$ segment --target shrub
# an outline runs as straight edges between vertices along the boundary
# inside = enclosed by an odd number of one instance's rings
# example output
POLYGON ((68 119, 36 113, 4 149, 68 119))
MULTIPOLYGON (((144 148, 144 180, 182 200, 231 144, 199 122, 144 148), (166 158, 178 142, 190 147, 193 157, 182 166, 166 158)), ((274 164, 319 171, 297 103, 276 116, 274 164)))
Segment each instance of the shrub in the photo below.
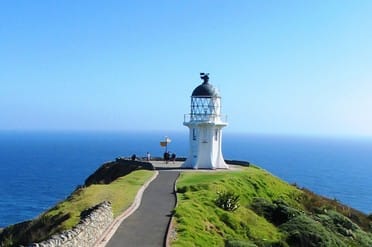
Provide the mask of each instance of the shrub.
POLYGON ((302 213, 298 210, 289 206, 283 201, 279 200, 272 203, 269 201, 263 198, 254 198, 254 199, 251 205, 252 210, 256 212, 256 214, 262 216, 266 219, 272 223, 277 226, 280 225, 301 214, 302 213))
POLYGON ((274 211, 275 207, 271 202, 266 199, 258 197, 254 198, 250 206, 251 206, 251 209, 257 214, 267 219, 271 219, 272 213, 274 211))
POLYGON ((240 206, 239 203, 239 195, 237 195, 233 192, 217 192, 218 197, 217 198, 215 201, 215 204, 219 207, 227 211, 234 211, 240 206))
POLYGON ((371 213, 367 216, 369 220, 372 220, 372 213, 371 213))
POLYGON ((332 210, 336 211, 340 213, 351 220, 352 222, 356 224, 364 230, 367 231, 371 231, 371 225, 372 216, 369 216, 359 211, 342 204, 334 200, 318 195, 306 189, 303 189, 303 196, 302 194, 301 202, 307 211, 309 211, 318 214, 326 213, 327 211, 332 210))
POLYGON ((341 240, 336 237, 336 235, 327 230, 324 226, 318 222, 305 215, 301 215, 296 217, 295 217, 282 225, 280 227, 283 231, 287 232, 287 243, 291 246, 315 246, 319 247, 338 246, 346 246, 341 240))

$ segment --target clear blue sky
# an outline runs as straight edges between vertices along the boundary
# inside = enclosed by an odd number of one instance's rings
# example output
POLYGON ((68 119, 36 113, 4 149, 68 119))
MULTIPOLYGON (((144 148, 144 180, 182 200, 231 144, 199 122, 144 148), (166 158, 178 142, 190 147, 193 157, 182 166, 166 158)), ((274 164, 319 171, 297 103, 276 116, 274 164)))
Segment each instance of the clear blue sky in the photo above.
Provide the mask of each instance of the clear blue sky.
POLYGON ((223 112, 228 115, 229 125, 225 130, 231 132, 325 135, 372 135, 372 1, 326 1, 245 1, 202 1, 71 1, 0 1, 0 130, 113 130, 117 131, 146 130, 187 130, 182 124, 184 114, 189 112, 190 96, 193 89, 200 84, 199 72, 209 72, 212 84, 219 88, 222 96, 223 112))

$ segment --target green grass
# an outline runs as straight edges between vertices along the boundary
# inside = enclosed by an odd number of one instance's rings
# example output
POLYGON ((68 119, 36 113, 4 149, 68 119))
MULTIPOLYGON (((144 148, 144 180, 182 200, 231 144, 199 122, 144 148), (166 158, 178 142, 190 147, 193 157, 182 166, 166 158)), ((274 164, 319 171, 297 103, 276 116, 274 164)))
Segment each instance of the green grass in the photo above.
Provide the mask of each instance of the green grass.
POLYGON ((75 191, 65 200, 59 203, 54 207, 33 220, 24 222, 7 227, 0 234, 0 246, 15 246, 26 245, 32 242, 40 242, 59 232, 73 228, 80 220, 80 216, 81 212, 104 201, 110 201, 113 209, 114 217, 118 216, 130 206, 134 200, 135 196, 140 188, 155 172, 147 170, 137 170, 115 180, 109 184, 96 184, 81 188, 75 191))
POLYGON ((275 177, 263 170, 256 167, 251 167, 236 171, 200 172, 183 172, 177 182, 177 189, 178 205, 175 210, 175 214, 177 237, 171 246, 190 246, 189 243, 194 243, 194 246, 224 246, 227 240, 238 240, 246 242, 264 243, 268 244, 280 242, 283 237, 281 232, 272 224, 262 217, 258 216, 255 212, 250 209, 250 205, 253 199, 257 197, 265 198, 270 201, 277 200, 284 200, 294 207, 301 208, 299 201, 301 197, 301 191, 275 177), (231 212, 225 211, 217 207, 214 202, 217 197, 217 192, 232 191, 240 196, 240 207, 235 211, 231 212))
POLYGON ((255 166, 249 166, 239 171, 183 172, 177 182, 177 192, 178 204, 175 210, 174 219, 176 234, 171 246, 257 246, 261 247, 274 246, 280 247, 295 246, 372 246, 372 220, 366 215, 336 201, 315 194, 307 190, 298 188, 285 182, 262 169, 255 166), (225 211, 216 205, 217 192, 231 192, 239 197, 239 208, 234 211, 225 211))
POLYGON ((115 218, 117 216, 130 206, 139 189, 145 182, 149 180, 153 173, 152 171, 144 170, 138 170, 116 180, 109 184, 97 184, 77 190, 66 200, 58 204, 44 215, 47 217, 51 217, 60 214, 69 214, 70 218, 61 224, 63 229, 70 229, 78 223, 80 219, 80 213, 84 210, 97 204, 103 201, 110 201, 112 204, 113 213, 115 218))

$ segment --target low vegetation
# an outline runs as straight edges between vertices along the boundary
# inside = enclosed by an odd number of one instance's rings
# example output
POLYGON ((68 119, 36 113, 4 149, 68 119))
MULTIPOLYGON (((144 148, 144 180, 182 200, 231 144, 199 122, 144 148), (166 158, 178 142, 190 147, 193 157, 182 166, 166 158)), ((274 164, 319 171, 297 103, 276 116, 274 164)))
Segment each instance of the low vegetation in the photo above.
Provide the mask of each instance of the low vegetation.
MULTIPOLYGON (((140 187, 154 174, 152 171, 139 169, 125 169, 126 171, 121 177, 117 177, 110 183, 100 183, 98 180, 97 184, 90 183, 90 186, 82 186, 73 192, 69 197, 35 219, 7 227, 0 234, 0 246, 13 246, 26 245, 33 242, 39 242, 60 231, 70 229, 79 222, 81 213, 85 210, 103 201, 110 201, 113 209, 114 217, 117 216, 130 206, 133 201, 136 194, 140 187)), ((104 167, 105 172, 111 173, 112 169, 117 170, 121 164, 113 162, 110 167, 105 164, 98 170, 98 173, 102 173, 102 167, 104 167)))
POLYGON ((194 172, 183 172, 177 183, 177 192, 178 204, 174 213, 174 222, 176 235, 172 242, 172 246, 196 246, 348 246, 372 246, 372 220, 364 214, 332 200, 317 195, 308 191, 286 183, 258 167, 250 166, 238 171, 194 172), (228 198, 239 198, 238 206, 233 210, 227 210, 220 206, 216 206, 217 201, 226 202, 228 198))
POLYGON ((217 198, 215 201, 216 205, 221 208, 227 211, 234 211, 240 206, 239 203, 239 195, 237 195, 233 192, 217 192, 217 198))

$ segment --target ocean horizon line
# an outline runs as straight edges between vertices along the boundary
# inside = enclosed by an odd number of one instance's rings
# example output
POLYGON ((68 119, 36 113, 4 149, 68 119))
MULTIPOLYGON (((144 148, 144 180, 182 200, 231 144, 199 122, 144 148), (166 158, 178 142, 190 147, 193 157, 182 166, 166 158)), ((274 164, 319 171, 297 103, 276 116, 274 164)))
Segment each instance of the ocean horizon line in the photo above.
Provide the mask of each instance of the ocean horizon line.
MULTIPOLYGON (((110 130, 104 129, 0 129, 0 134, 153 134, 157 134, 165 136, 169 136, 171 134, 183 134, 188 135, 188 129, 185 128, 184 130, 180 129, 163 130, 157 129, 138 129, 140 130, 132 129, 120 130, 114 129, 110 130)), ((233 135, 231 136, 239 135, 244 136, 275 137, 281 138, 285 137, 292 138, 298 138, 321 139, 354 139, 372 141, 372 135, 351 134, 343 133, 338 134, 330 133, 304 133, 300 132, 296 133, 286 132, 281 133, 279 132, 256 132, 238 131, 234 131, 224 130, 223 133, 225 135, 233 135)))

